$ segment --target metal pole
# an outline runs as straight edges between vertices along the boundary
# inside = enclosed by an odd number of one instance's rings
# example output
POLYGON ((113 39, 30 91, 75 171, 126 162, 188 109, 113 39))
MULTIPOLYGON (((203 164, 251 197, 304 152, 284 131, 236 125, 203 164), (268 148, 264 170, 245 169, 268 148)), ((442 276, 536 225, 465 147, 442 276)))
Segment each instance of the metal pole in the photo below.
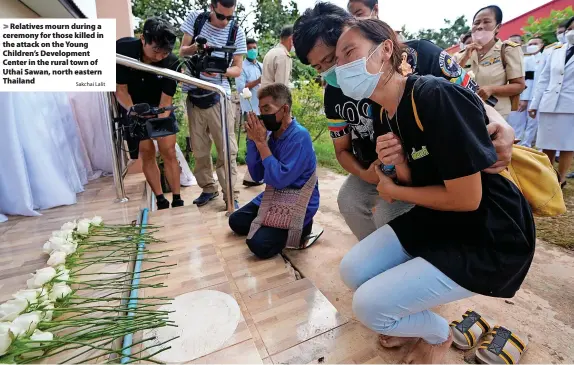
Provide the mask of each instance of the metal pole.
MULTIPOLYGON (((222 134, 224 137, 224 164, 226 179, 226 191, 227 203, 226 201, 228 213, 233 213, 235 209, 233 185, 232 178, 230 144, 227 115, 227 108, 231 106, 227 104, 231 103, 230 102, 227 97, 220 97, 220 108, 222 124, 221 126, 222 134)), ((219 155, 218 158, 222 158, 219 155)))
MULTIPOLYGON (((116 63, 127 67, 171 78, 176 81, 195 86, 199 88, 217 92, 220 96, 222 132, 224 137, 224 161, 226 180, 227 212, 231 213, 235 211, 233 187, 231 180, 231 163, 229 134, 227 120, 227 108, 229 108, 226 91, 222 86, 213 84, 169 69, 161 68, 149 65, 132 58, 120 54, 116 54, 116 63)), ((117 153, 114 157, 115 161, 117 158, 117 153)))
POLYGON ((106 118, 106 122, 110 136, 113 162, 113 174, 116 193, 116 198, 115 202, 125 203, 129 200, 125 193, 122 175, 121 160, 120 162, 117 145, 122 142, 116 138, 115 128, 114 124, 115 122, 112 116, 115 106, 112 105, 112 96, 108 93, 103 93, 103 98, 100 99, 103 105, 109 112, 105 114, 106 118))

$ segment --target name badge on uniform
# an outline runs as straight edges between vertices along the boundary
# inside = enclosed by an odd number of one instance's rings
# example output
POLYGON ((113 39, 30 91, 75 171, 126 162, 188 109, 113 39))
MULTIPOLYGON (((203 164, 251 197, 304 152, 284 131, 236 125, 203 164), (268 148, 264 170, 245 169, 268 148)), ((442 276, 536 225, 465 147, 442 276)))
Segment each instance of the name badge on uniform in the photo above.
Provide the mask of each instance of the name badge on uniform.
POLYGON ((425 157, 429 155, 429 153, 426 147, 427 146, 422 146, 422 148, 418 151, 417 152, 413 146, 411 156, 413 160, 417 160, 425 157))

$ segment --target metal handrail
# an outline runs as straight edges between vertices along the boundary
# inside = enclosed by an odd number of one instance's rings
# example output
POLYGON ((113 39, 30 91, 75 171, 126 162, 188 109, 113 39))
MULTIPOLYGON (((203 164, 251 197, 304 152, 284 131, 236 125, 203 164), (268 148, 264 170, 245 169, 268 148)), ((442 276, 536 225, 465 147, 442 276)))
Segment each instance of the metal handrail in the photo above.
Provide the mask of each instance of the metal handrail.
MULTIPOLYGON (((132 58, 120 54, 116 54, 116 63, 120 65, 166 77, 182 83, 189 84, 197 87, 203 89, 216 92, 220 95, 221 131, 224 138, 224 162, 226 182, 227 211, 231 213, 235 210, 233 185, 231 179, 231 160, 230 145, 227 116, 227 111, 230 106, 226 91, 222 86, 210 83, 169 69, 161 68, 149 65, 132 58)), ((120 162, 116 152, 113 156, 114 160, 114 179, 116 184, 121 184, 121 191, 116 187, 116 193, 123 193, 123 179, 121 175, 121 171, 120 162)), ((118 199, 123 198, 118 196, 118 199)))

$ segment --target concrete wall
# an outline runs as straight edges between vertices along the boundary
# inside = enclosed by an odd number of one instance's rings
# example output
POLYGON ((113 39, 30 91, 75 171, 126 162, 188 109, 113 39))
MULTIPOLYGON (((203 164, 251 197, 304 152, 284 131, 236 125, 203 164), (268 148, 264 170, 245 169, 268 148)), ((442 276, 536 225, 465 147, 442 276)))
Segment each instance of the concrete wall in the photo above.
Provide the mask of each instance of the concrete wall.
POLYGON ((37 18, 40 16, 17 0, 0 0, 0 18, 37 18))
POLYGON ((97 17, 100 18, 116 19, 116 38, 118 39, 124 37, 131 37, 134 35, 133 30, 134 29, 131 5, 131 0, 96 0, 97 13, 97 17))

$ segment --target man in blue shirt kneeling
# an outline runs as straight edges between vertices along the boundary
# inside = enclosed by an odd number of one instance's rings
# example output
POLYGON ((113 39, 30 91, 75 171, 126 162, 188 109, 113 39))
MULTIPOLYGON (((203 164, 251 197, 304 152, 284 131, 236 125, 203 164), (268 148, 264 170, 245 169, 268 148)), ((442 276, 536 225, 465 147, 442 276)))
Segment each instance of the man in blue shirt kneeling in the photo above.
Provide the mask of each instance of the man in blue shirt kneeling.
POLYGON ((266 188, 264 192, 229 217, 230 228, 237 234, 247 235, 247 244, 252 252, 260 258, 267 259, 279 254, 285 247, 295 249, 304 248, 304 239, 312 232, 313 218, 319 208, 319 192, 316 172, 317 162, 309 132, 291 115, 292 101, 291 93, 286 85, 275 83, 259 89, 259 104, 261 115, 257 116, 250 111, 246 125, 247 137, 247 163, 250 174, 255 181, 265 180, 266 188))

